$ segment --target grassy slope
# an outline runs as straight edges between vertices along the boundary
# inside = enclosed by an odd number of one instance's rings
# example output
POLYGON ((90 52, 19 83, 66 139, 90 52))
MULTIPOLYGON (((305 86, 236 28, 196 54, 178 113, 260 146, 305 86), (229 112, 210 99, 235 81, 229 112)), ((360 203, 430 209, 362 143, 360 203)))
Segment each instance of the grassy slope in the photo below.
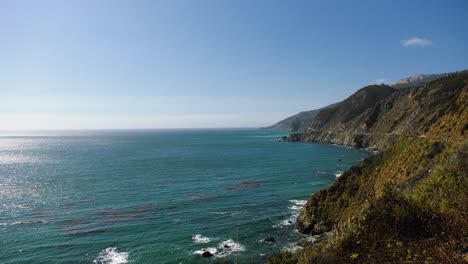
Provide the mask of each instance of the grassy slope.
POLYGON ((385 127, 389 119, 401 120, 394 125, 395 130, 403 120, 409 120, 405 132, 392 141, 378 154, 368 158, 345 173, 330 187, 313 195, 302 210, 298 220, 298 229, 304 233, 323 234, 323 239, 318 243, 310 245, 295 254, 285 253, 271 257, 267 263, 386 263, 395 262, 464 263, 468 262, 468 194, 468 152, 466 132, 468 125, 468 74, 451 76, 440 80, 425 88, 411 91, 399 100, 395 100, 390 110, 380 115, 375 121, 385 127), (401 119, 397 116, 415 116, 401 119), (397 112, 407 108, 406 113, 397 112))

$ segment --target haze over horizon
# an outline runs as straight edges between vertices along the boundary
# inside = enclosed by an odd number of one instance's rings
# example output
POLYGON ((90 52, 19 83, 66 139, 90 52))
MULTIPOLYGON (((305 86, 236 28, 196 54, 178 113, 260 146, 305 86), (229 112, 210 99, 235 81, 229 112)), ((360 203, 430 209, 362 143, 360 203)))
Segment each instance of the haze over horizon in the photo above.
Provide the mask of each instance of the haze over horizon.
POLYGON ((88 1, 4 1, 0 2, 0 30, 3 40, 0 44, 0 88, 0 130, 142 128, 184 128, 257 127, 270 125, 297 112, 314 109, 342 100, 363 86, 375 83, 388 83, 412 75, 451 72, 468 68, 468 32, 464 27, 468 5, 466 1, 394 1, 287 1, 88 1))

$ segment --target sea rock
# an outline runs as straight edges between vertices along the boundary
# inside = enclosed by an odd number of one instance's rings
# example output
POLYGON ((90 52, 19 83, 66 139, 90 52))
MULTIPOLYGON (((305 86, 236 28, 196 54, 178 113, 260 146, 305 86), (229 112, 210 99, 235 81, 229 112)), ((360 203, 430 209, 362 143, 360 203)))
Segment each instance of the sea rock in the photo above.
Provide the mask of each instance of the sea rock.
POLYGON ((271 242, 272 243, 276 242, 276 241, 274 237, 268 237, 263 240, 266 242, 271 242))
POLYGON ((213 254, 209 251, 204 251, 202 254, 203 257, 207 258, 210 257, 211 257, 215 254, 213 254))

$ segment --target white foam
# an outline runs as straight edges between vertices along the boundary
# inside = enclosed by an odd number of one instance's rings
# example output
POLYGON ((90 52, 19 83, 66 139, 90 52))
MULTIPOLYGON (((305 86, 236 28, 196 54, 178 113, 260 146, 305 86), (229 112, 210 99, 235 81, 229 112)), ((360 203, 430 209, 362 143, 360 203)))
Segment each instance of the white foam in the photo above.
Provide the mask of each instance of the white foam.
POLYGON ((298 216, 298 214, 294 214, 290 216, 286 219, 275 225, 272 226, 275 228, 280 228, 284 226, 287 226, 295 224, 297 216, 298 216))
POLYGON ((307 236, 306 239, 309 243, 310 242, 315 243, 318 239, 320 236, 316 235, 314 236, 307 236))
POLYGON ((293 205, 289 207, 288 208, 288 209, 296 211, 301 209, 303 206, 293 205))
POLYGON ((344 171, 338 171, 335 173, 335 177, 337 178, 341 176, 342 176, 343 172, 344 171))
POLYGON ((294 205, 292 205, 287 208, 293 211, 293 214, 291 215, 286 219, 277 224, 273 225, 274 228, 280 228, 284 226, 287 226, 295 224, 297 216, 298 216, 298 212, 307 202, 307 200, 298 200, 294 199, 288 201, 294 205))
POLYGON ((216 254, 217 250, 217 249, 213 247, 208 247, 210 248, 206 248, 199 250, 194 251, 193 254, 200 255, 202 255, 205 251, 209 251, 212 254, 216 254))
POLYGON ((307 202, 307 200, 290 200, 288 201, 298 206, 304 206, 307 202))
POLYGON ((218 246, 218 248, 225 250, 223 251, 240 252, 245 250, 245 247, 239 243, 238 243, 231 239, 228 239, 228 240, 221 242, 218 246))
POLYGON ((212 247, 204 248, 203 249, 194 251, 193 254, 200 255, 202 255, 204 252, 209 251, 215 258, 224 257, 225 257, 235 252, 240 252, 245 251, 245 247, 239 243, 231 239, 229 239, 220 243, 219 243, 217 248, 212 247))
POLYGON ((207 243, 211 241, 211 239, 207 237, 205 237, 200 234, 195 234, 197 235, 192 236, 192 241, 195 243, 207 243))
POLYGON ((128 261, 128 252, 119 252, 117 248, 115 247, 108 247, 100 252, 97 257, 93 262, 93 263, 106 264, 126 264, 128 261))
POLYGON ((304 248, 298 245, 296 244, 298 243, 290 243, 289 245, 282 249, 285 251, 290 252, 297 252, 295 251, 299 250, 304 248))
POLYGON ((222 215, 230 214, 228 213, 230 212, 226 212, 220 211, 222 212, 211 212, 208 214, 222 215))

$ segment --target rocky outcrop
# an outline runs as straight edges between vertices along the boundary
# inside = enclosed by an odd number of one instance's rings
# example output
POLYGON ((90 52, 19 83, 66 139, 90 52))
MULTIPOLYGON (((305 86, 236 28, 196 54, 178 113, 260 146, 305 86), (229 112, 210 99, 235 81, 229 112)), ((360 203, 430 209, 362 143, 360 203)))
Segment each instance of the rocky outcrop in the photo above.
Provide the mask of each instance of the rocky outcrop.
POLYGON ((298 142, 302 141, 302 133, 291 133, 287 136, 282 136, 279 140, 279 141, 286 142, 298 142))

